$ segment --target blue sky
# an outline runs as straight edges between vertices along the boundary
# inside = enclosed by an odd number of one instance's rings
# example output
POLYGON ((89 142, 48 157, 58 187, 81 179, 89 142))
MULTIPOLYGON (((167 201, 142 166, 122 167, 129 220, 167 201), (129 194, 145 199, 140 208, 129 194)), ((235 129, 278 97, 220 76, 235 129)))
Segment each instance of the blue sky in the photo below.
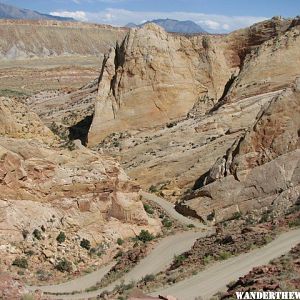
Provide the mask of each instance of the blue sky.
POLYGON ((276 15, 280 15, 286 17, 292 17, 300 13, 300 0, 53 0, 49 1, 39 0, 24 1, 20 0, 0 0, 2 2, 24 8, 31 9, 46 13, 50 13, 56 15, 73 17, 81 21, 85 21, 115 25, 124 25, 130 22, 139 23, 148 20, 159 18, 170 18, 182 20, 190 20, 194 21, 210 32, 226 32, 234 30, 238 28, 245 27, 262 20, 276 15))

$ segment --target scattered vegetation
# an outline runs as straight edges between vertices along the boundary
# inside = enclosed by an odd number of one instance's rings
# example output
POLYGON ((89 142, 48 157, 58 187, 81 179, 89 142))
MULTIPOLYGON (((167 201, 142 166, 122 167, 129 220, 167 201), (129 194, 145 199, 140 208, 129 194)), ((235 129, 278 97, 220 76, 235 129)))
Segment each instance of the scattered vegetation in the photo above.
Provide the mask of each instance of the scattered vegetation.
POLYGON ((231 257, 232 255, 230 252, 226 251, 221 251, 219 254, 219 259, 221 260, 225 260, 231 257))
POLYGON ((91 246, 90 241, 86 239, 83 238, 80 243, 80 246, 85 249, 88 250, 90 250, 91 246))
POLYGON ((240 219, 242 217, 242 213, 240 212, 234 212, 232 216, 232 219, 235 220, 240 219))
POLYGON ((149 189, 150 194, 151 193, 155 193, 158 192, 158 188, 156 186, 152 185, 151 185, 149 189))
POLYGON ((35 229, 33 232, 34 239, 35 237, 37 240, 41 240, 42 239, 42 235, 40 230, 39 229, 35 229))
POLYGON ((7 97, 22 97, 27 96, 27 97, 31 95, 25 92, 22 92, 14 90, 8 89, 0 89, 0 96, 7 97))
POLYGON ((65 242, 66 237, 65 233, 61 231, 57 237, 56 239, 58 243, 62 243, 65 242))
POLYGON ((71 272, 72 268, 72 263, 65 258, 64 258, 60 260, 55 267, 57 267, 55 268, 61 272, 71 272))
POLYGON ((195 228, 195 225, 193 224, 188 224, 187 227, 190 228, 195 228))
POLYGON ((166 228, 171 228, 173 223, 172 222, 170 219, 166 218, 165 217, 162 221, 163 226, 166 228))
POLYGON ((152 274, 148 274, 144 276, 142 280, 142 281, 146 282, 144 283, 150 282, 155 280, 155 276, 152 274))
POLYGON ((124 242, 124 240, 122 238, 118 238, 117 241, 117 243, 120 247, 124 242))
POLYGON ((22 235, 24 239, 25 240, 29 234, 29 231, 25 229, 22 230, 22 235))
POLYGON ((17 258, 13 261, 12 265, 15 266, 19 267, 20 268, 27 269, 28 267, 28 262, 26 258, 22 257, 23 258, 17 258))
POLYGON ((144 204, 144 210, 149 214, 153 214, 154 212, 153 208, 149 205, 148 204, 144 204))
POLYGON ((137 236, 138 240, 139 240, 145 243, 154 239, 154 236, 147 230, 141 230, 140 234, 137 236))
POLYGON ((182 264, 187 258, 188 257, 186 253, 182 253, 184 254, 176 255, 175 254, 173 264, 175 267, 176 268, 182 264))
POLYGON ((293 220, 288 223, 288 224, 290 228, 295 227, 296 227, 300 226, 300 218, 293 220))

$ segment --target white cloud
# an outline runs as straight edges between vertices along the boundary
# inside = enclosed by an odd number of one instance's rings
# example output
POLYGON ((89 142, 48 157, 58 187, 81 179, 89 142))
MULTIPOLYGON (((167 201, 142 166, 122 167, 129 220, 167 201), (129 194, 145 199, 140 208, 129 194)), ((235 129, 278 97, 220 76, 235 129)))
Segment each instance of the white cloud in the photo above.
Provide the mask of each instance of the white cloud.
MULTIPOLYGON (((99 23, 109 24, 119 26, 123 26, 131 22, 139 24, 146 20, 151 20, 161 18, 167 18, 181 20, 190 20, 195 22, 201 26, 206 30, 210 32, 217 32, 222 33, 231 31, 248 26, 266 19, 265 17, 243 16, 230 16, 209 14, 185 12, 161 12, 133 11, 122 9, 107 8, 105 10, 97 12, 88 12, 78 11, 74 12, 68 11, 50 13, 61 16, 70 16, 78 20, 99 23)), ((125 1, 123 0, 96 0, 99 1, 115 1, 125 1)))
POLYGON ((58 12, 51 12, 50 14, 54 16, 67 17, 73 18, 79 21, 81 21, 85 22, 89 21, 89 18, 87 17, 87 13, 83 11, 62 11, 58 12))

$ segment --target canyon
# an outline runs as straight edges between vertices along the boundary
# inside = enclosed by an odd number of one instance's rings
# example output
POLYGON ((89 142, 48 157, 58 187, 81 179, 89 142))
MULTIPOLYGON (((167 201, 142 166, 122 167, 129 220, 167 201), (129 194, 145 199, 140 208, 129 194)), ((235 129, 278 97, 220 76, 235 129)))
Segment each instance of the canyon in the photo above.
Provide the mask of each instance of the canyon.
MULTIPOLYGON (((0 100, 0 234, 1 270, 15 276, 2 275, 8 285, 19 284, 19 291, 41 290, 37 296, 58 299, 82 299, 106 293, 108 297, 117 297, 127 293, 125 288, 134 279, 137 287, 148 288, 145 278, 151 273, 174 286, 158 288, 163 293, 185 298, 197 296, 197 283, 210 270, 194 275, 195 269, 190 270, 189 259, 200 269, 201 243, 216 243, 232 255, 242 255, 231 259, 238 262, 251 255, 225 248, 237 237, 239 228, 246 233, 262 234, 263 242, 258 242, 259 247, 267 243, 269 232, 272 236, 299 225, 300 185, 300 18, 286 19, 276 17, 226 35, 199 34, 190 36, 168 33, 158 25, 150 23, 138 28, 128 29, 77 23, 61 23, 57 21, 0 21, 5 38, 0 46, 1 64, 9 66, 1 70, 1 80, 7 91, 0 100), (145 256, 128 263, 132 267, 104 286, 92 277, 104 267, 104 276, 119 257, 128 259, 134 249, 145 256), (81 289, 82 294, 72 288, 63 295, 55 295, 56 283, 68 282, 68 274, 81 277, 88 268, 93 282, 81 289), (42 73, 44 82, 31 83, 22 89, 12 70, 20 72, 21 76, 27 77, 28 67, 17 67, 17 60, 30 64, 40 63, 30 70, 33 78, 42 73), (19 44, 15 41, 29 28, 36 28, 34 37, 19 44), (183 280, 184 271, 176 273, 169 269, 180 259, 190 279, 183 280), (157 261, 160 247, 169 249, 159 266, 150 261, 157 261), (31 42, 45 36, 44 47, 37 49, 31 42), (19 266, 22 258, 26 258, 27 267, 20 273, 19 266), (185 245, 177 242, 180 235, 188 237, 185 245), (72 38, 67 48, 61 42, 72 38), (226 236, 219 230, 229 230, 226 236), (68 271, 59 269, 68 265, 68 271), (57 85, 54 78, 61 78, 57 85)), ((281 251, 282 242, 272 242, 279 250, 267 258, 272 259, 293 247, 299 251, 297 230, 286 233, 285 248, 281 251)), ((257 265, 251 260, 242 273, 237 270, 232 280, 244 275, 257 265)), ((258 257, 273 247, 254 250, 258 257)), ((220 289, 230 282, 220 282, 220 289)), ((261 264, 269 262, 261 258, 261 264)))

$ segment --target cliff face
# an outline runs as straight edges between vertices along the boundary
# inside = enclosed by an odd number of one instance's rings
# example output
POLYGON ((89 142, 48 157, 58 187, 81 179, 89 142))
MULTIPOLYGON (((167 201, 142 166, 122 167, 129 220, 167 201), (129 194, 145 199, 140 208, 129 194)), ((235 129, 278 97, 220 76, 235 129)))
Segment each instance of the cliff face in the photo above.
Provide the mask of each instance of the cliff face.
POLYGON ((155 233, 160 232, 160 222, 149 217, 144 210, 139 194, 140 187, 131 181, 115 160, 85 148, 78 143, 71 145, 73 150, 61 147, 61 141, 42 123, 37 115, 31 112, 20 103, 10 99, 0 98, 0 109, 1 113, 0 124, 0 196, 0 237, 1 269, 6 271, 11 268, 13 260, 29 251, 35 254, 28 259, 31 274, 35 273, 35 268, 40 266, 45 270, 53 268, 63 256, 71 262, 83 262, 87 264, 92 259, 86 250, 80 247, 80 241, 84 238, 89 240, 92 247, 99 247, 103 244, 107 248, 115 248, 117 238, 126 238, 137 235, 143 228, 155 233), (64 232, 66 240, 61 248, 56 238, 60 232, 64 232))
POLYGON ((0 59, 24 59, 42 57, 47 57, 73 55, 89 55, 98 56, 104 53, 119 40, 123 39, 127 32, 127 29, 121 28, 115 28, 111 26, 88 24, 77 22, 65 22, 46 20, 33 21, 27 20, 0 20, 0 33, 1 37, 0 46, 0 59))
POLYGON ((159 26, 152 24, 148 24, 140 29, 132 29, 121 45, 110 51, 103 61, 102 72, 100 78, 98 98, 96 103, 94 119, 89 134, 89 141, 91 145, 99 142, 112 132, 156 126, 185 116, 196 102, 200 101, 203 113, 210 108, 223 93, 223 88, 233 72, 231 66, 227 64, 223 53, 218 46, 220 42, 217 37, 215 43, 211 43, 209 36, 189 38, 168 34, 159 26))
MULTIPOLYGON (((141 183, 144 188, 154 187, 164 196, 172 201, 185 200, 176 207, 183 213, 200 216, 205 220, 213 215, 216 222, 230 218, 236 213, 246 213, 256 209, 260 212, 271 205, 271 200, 280 195, 279 189, 291 194, 283 202, 287 207, 294 204, 298 192, 286 187, 291 175, 277 175, 277 165, 286 173, 291 163, 297 166, 299 158, 299 131, 298 82, 300 61, 299 52, 299 18, 292 20, 274 18, 224 36, 200 36, 187 38, 171 35, 151 24, 141 29, 132 30, 121 45, 111 51, 104 61, 95 108, 95 113, 88 137, 90 146, 101 142, 95 149, 103 148, 120 156, 126 172, 141 183), (259 174, 276 179, 263 193, 251 191, 251 185, 264 191, 266 182, 259 174), (186 197, 182 195, 190 188, 196 189, 186 197), (256 183, 255 178, 261 178, 256 183)), ((298 185, 298 176, 292 175, 294 187, 298 185)), ((297 174, 297 167, 292 167, 290 173, 297 174)))
POLYGON ((233 218, 237 214, 252 214, 258 216, 267 209, 273 212, 275 216, 287 210, 296 203, 300 194, 300 179, 299 175, 300 161, 299 141, 300 117, 300 101, 299 78, 294 85, 275 97, 258 115, 255 122, 243 136, 235 142, 224 157, 218 159, 202 182, 202 187, 189 194, 176 208, 180 211, 193 211, 205 221, 214 221, 219 222, 233 218))
POLYGON ((103 62, 93 122, 89 134, 89 144, 93 145, 100 142, 111 133, 150 127, 161 125, 175 119, 183 118, 192 110, 203 115, 219 101, 219 106, 223 103, 267 92, 274 91, 286 86, 294 79, 297 72, 297 65, 292 62, 299 59, 298 46, 299 41, 298 34, 299 30, 296 23, 289 20, 276 18, 254 25, 247 29, 240 30, 226 36, 207 36, 183 37, 166 33, 161 27, 150 23, 139 29, 132 29, 121 44, 107 54, 103 62), (259 72, 256 71, 259 64, 259 72))

